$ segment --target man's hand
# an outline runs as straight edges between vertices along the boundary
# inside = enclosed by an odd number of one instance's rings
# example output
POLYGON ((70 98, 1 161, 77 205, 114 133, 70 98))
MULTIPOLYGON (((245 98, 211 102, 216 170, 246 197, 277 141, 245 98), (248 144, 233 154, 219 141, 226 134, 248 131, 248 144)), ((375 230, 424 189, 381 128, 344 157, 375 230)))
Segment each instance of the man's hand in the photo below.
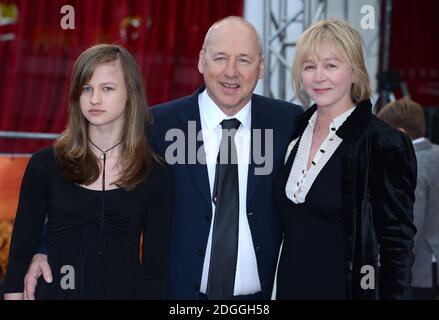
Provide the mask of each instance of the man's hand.
POLYGON ((48 263, 47 259, 47 255, 41 254, 35 254, 31 262, 30 266, 25 276, 24 283, 24 300, 35 300, 35 290, 37 285, 37 281, 39 277, 43 274, 44 279, 47 283, 51 283, 53 279, 51 269, 48 263))

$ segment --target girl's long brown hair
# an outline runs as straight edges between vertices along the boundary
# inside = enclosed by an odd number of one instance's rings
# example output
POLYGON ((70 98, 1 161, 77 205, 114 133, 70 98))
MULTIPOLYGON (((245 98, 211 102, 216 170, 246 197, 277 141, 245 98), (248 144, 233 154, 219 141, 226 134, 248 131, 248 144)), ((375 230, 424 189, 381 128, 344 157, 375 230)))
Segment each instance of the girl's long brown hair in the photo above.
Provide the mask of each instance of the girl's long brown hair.
POLYGON ((71 81, 69 100, 69 114, 67 127, 54 144, 55 155, 58 163, 62 169, 66 179, 78 184, 88 185, 97 180, 101 169, 99 161, 89 147, 88 140, 88 122, 82 113, 79 101, 83 86, 91 79, 96 68, 104 63, 119 60, 123 71, 127 92, 127 99, 125 111, 125 119, 121 134, 121 139, 119 164, 121 169, 118 180, 113 184, 127 190, 131 190, 148 177, 154 162, 161 162, 158 156, 154 154, 145 136, 152 121, 152 117, 148 109, 140 70, 133 56, 125 49, 117 45, 100 44, 89 48, 80 55, 74 64, 71 81))

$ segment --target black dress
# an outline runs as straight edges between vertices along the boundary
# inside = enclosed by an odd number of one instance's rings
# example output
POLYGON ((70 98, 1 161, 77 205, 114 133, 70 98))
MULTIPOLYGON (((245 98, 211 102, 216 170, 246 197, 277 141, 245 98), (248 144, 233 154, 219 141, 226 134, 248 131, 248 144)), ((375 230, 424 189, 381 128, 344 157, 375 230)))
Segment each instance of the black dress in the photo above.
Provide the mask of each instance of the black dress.
POLYGON ((298 147, 297 143, 276 182, 276 201, 280 209, 283 218, 284 234, 283 248, 279 263, 277 282, 277 299, 322 299, 329 300, 346 298, 346 293, 344 267, 342 195, 342 176, 341 171, 343 146, 342 142, 317 176, 308 193, 304 203, 298 204, 293 203, 286 195, 285 188, 298 147))
POLYGON ((30 160, 23 179, 12 239, 9 264, 5 284, 5 292, 23 292, 23 280, 31 259, 38 245, 41 229, 47 214, 48 222, 48 260, 53 276, 53 282, 47 285, 41 276, 36 289, 36 299, 160 299, 166 297, 166 272, 167 266, 171 203, 171 189, 170 176, 167 168, 156 165, 149 178, 132 191, 117 189, 105 191, 96 191, 84 188, 64 179, 61 171, 55 161, 53 148, 45 148, 34 154, 30 160), (140 258, 140 239, 143 230, 143 264, 140 258))

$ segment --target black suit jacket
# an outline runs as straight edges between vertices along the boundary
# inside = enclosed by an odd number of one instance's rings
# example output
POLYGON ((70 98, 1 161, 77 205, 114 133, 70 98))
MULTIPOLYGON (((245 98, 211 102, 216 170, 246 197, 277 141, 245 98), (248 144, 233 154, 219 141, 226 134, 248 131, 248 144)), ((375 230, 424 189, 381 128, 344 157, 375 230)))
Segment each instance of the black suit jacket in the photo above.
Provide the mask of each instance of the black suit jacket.
MULTIPOLYGON (((199 151, 204 141, 196 141, 196 135, 201 129, 198 96, 205 88, 201 87, 192 95, 151 108, 155 122, 151 128, 151 143, 155 151, 163 157, 172 150, 176 137, 183 137, 185 146, 184 163, 171 164, 174 183, 174 199, 171 230, 168 293, 169 299, 198 299, 205 252, 211 223, 212 211, 207 166, 194 161, 195 156, 186 151, 192 147, 199 151)), ((273 169, 269 175, 255 175, 255 170, 258 166, 251 155, 248 175, 247 198, 247 213, 256 256, 263 297, 270 299, 282 233, 280 214, 275 205, 273 192, 275 179, 283 163, 286 148, 294 128, 294 120, 302 111, 301 107, 285 102, 253 94, 251 117, 253 129, 261 129, 264 142, 264 130, 269 129, 273 134, 273 169)), ((263 155, 267 146, 263 144, 262 149, 263 155)))

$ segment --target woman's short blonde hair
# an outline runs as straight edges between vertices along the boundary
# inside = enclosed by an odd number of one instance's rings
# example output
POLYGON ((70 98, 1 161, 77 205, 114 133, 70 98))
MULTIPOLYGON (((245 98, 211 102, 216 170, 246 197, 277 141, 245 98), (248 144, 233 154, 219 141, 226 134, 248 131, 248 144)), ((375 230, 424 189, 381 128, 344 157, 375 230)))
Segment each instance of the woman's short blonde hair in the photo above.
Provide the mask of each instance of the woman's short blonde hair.
POLYGON ((337 18, 333 18, 325 20, 318 21, 305 30, 298 40, 292 70, 293 81, 296 95, 305 106, 308 100, 306 95, 303 90, 300 75, 303 62, 309 58, 309 56, 314 54, 318 56, 322 46, 326 45, 335 51, 336 54, 340 54, 339 58, 348 62, 353 68, 354 81, 351 91, 351 99, 356 104, 361 101, 370 97, 372 92, 370 86, 369 76, 365 64, 363 54, 363 41, 360 35, 347 21, 337 18))

